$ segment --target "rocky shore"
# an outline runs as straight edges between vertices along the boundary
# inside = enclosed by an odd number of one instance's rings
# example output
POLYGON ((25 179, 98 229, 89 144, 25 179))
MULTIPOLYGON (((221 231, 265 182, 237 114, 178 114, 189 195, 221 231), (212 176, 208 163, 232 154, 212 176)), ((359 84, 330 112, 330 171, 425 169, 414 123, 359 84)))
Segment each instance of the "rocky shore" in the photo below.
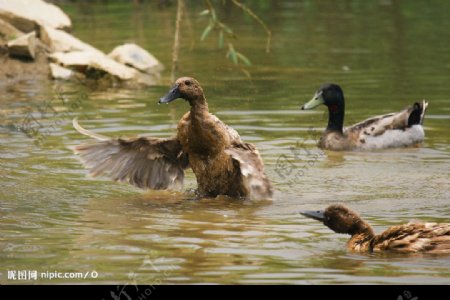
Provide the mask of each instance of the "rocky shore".
POLYGON ((101 81, 111 85, 152 85, 157 82, 164 67, 152 54, 135 44, 129 43, 117 46, 107 54, 75 37, 70 33, 72 23, 70 19, 59 7, 41 0, 0 0, 0 79, 3 83, 12 81, 41 78, 49 78, 55 80, 72 80, 101 81))

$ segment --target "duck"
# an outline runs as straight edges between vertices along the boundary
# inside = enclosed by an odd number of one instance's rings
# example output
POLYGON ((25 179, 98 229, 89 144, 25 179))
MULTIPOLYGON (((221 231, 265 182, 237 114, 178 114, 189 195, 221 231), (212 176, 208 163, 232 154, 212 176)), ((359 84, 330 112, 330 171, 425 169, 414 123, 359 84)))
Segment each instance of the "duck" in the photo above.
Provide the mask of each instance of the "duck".
POLYGON ((199 197, 215 197, 222 195, 234 198, 246 198, 254 200, 272 200, 273 192, 273 186, 265 174, 263 161, 259 152, 253 144, 243 142, 237 131, 227 125, 209 111, 208 105, 202 88, 197 80, 191 77, 182 77, 177 79, 167 95, 159 99, 159 103, 169 103, 177 99, 184 99, 190 106, 190 110, 184 114, 178 123, 176 135, 170 138, 158 138, 147 136, 142 136, 135 138, 112 138, 95 133, 80 126, 77 119, 73 119, 73 126, 80 133, 90 137, 95 140, 74 147, 74 151, 80 158, 92 177, 103 175, 109 177, 115 181, 126 182, 143 189, 173 189, 183 184, 185 170, 190 168, 195 175, 198 187, 196 191, 199 197))
POLYGON ((345 110, 344 94, 342 89, 339 85, 331 83, 326 83, 319 87, 312 99, 301 107, 301 110, 310 110, 322 104, 328 107, 328 125, 319 140, 318 147, 322 149, 337 151, 360 150, 370 150, 412 146, 417 145, 423 142, 425 135, 423 127, 423 121, 428 102, 424 100, 421 103, 417 102, 399 112, 376 116, 353 125, 346 128, 343 127, 345 110))
POLYGON ((428 223, 412 222, 405 224, 390 227, 379 235, 375 234, 371 226, 356 213, 345 206, 341 204, 335 204, 328 206, 325 210, 309 211, 301 211, 300 214, 307 217, 321 222, 332 230, 337 233, 342 233, 352 235, 347 244, 348 250, 354 252, 382 252, 407 253, 450 254, 450 224, 446 223, 428 223))

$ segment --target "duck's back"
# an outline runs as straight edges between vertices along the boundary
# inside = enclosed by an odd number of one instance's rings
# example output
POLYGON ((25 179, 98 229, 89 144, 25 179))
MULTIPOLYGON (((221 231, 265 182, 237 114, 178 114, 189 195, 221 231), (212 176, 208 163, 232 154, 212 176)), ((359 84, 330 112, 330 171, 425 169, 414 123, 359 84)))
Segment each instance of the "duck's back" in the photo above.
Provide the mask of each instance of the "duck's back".
POLYGON ((409 223, 404 225, 394 226, 390 228, 381 234, 376 236, 372 244, 373 248, 373 251, 389 251, 405 253, 423 252, 440 254, 441 253, 450 253, 450 224, 442 223, 409 223))
POLYGON ((404 147, 419 144, 424 140, 425 135, 424 130, 422 125, 426 109, 428 104, 425 100, 420 103, 416 103, 399 112, 376 116, 344 129, 344 135, 348 137, 349 143, 351 147, 364 150, 381 149, 397 147, 404 147))

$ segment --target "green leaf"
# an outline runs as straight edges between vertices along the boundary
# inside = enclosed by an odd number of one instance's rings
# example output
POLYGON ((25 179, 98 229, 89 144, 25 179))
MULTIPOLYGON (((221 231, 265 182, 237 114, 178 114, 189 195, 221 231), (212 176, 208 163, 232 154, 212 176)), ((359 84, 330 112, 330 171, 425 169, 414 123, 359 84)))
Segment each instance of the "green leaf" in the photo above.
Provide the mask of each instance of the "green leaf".
POLYGON ((251 79, 251 75, 249 71, 245 69, 242 68, 241 70, 247 78, 251 79))
POLYGON ((241 53, 237 52, 236 53, 237 58, 238 58, 247 65, 251 66, 249 65, 251 65, 251 61, 245 56, 241 53))
POLYGON ((233 30, 229 27, 226 25, 222 23, 221 22, 221 26, 225 31, 225 32, 231 35, 234 35, 233 30))
POLYGON ((233 47, 230 47, 229 52, 229 57, 232 61, 234 64, 238 64, 238 59, 236 53, 236 52, 233 47))
POLYGON ((223 30, 220 30, 219 35, 219 48, 223 48, 224 44, 224 37, 223 30))
POLYGON ((207 36, 213 28, 214 27, 212 23, 210 23, 204 30, 201 36, 200 40, 203 41, 207 36))
POLYGON ((238 60, 235 52, 232 52, 231 55, 231 60, 232 60, 234 64, 238 64, 238 60))
POLYGON ((210 14, 210 10, 208 9, 206 9, 202 11, 199 13, 199 16, 203 16, 208 15, 210 14))

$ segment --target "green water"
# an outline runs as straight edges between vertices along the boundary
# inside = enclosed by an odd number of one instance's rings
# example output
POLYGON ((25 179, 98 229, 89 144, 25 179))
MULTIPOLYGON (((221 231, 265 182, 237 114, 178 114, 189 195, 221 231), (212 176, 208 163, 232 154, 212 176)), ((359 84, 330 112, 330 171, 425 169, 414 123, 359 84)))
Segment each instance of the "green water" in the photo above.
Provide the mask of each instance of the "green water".
MULTIPOLYGON (((266 54, 264 30, 232 6, 219 9, 220 17, 240 35, 234 46, 252 60, 253 66, 245 68, 251 73, 251 79, 224 57, 225 51, 218 48, 215 34, 200 43, 199 38, 207 21, 196 16, 203 8, 203 2, 188 2, 190 23, 184 23, 180 59, 180 74, 196 77, 203 86, 212 112, 239 132, 244 140, 255 144, 262 154, 268 175, 277 189, 274 201, 260 203, 214 199, 193 200, 192 193, 141 191, 135 188, 101 179, 89 179, 70 147, 87 140, 72 129, 71 118, 78 116, 82 125, 103 134, 117 136, 149 133, 156 137, 166 137, 175 133, 177 120, 189 109, 185 101, 176 101, 168 105, 157 105, 157 100, 168 90, 175 7, 159 8, 154 2, 135 7, 127 2, 65 3, 63 7, 73 19, 75 36, 105 51, 125 42, 135 42, 152 52, 166 67, 158 86, 142 89, 98 88, 71 83, 30 80, 13 85, 0 83, 0 283, 156 283, 276 283, 307 284, 342 283, 450 283, 449 257, 373 255, 351 254, 345 250, 346 236, 336 234, 315 221, 301 217, 297 212, 306 209, 321 209, 332 203, 344 203, 359 212, 379 232, 392 225, 415 220, 449 222, 450 170, 450 2, 446 1, 251 1, 247 3, 267 22, 273 33, 272 52, 266 54), (347 101, 346 124, 357 122, 371 116, 399 110, 417 100, 427 99, 430 103, 425 122, 426 139, 421 147, 370 152, 323 153, 315 147, 314 133, 320 132, 327 123, 323 108, 305 112, 299 110, 300 105, 309 100, 320 84, 327 81, 339 83, 343 87, 347 101), (9 270, 25 270, 71 272, 98 272, 97 278, 24 281, 7 280, 9 270), (30 114, 41 124, 42 144, 14 129, 30 114), (41 115, 37 107, 50 102, 53 109, 41 115), (280 157, 294 166, 279 170, 280 157)), ((195 189, 194 175, 189 170, 184 189, 195 189)))

